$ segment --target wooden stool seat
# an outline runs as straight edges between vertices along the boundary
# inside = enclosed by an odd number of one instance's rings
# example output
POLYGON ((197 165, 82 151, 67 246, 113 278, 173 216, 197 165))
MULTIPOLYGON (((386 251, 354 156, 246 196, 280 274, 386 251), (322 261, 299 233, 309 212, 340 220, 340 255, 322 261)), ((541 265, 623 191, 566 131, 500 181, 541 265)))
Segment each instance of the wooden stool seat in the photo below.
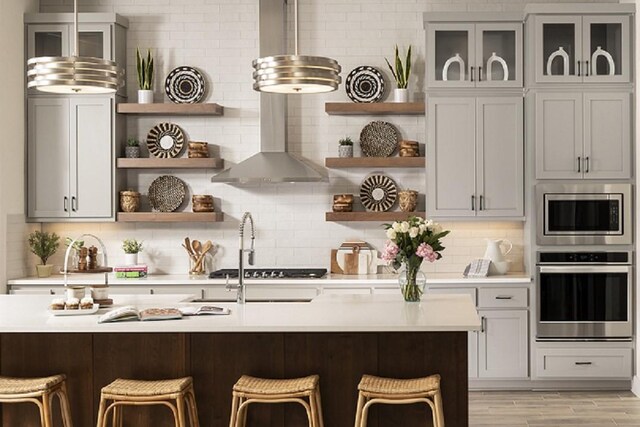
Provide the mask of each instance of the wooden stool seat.
POLYGON ((374 404, 402 404, 425 403, 431 408, 433 424, 434 427, 444 427, 444 420, 440 387, 441 376, 436 374, 428 377, 405 379, 386 378, 369 375, 364 375, 358 385, 359 395, 356 416, 355 427, 366 427, 369 407, 374 404))
POLYGON ((0 402, 7 403, 16 403, 27 402, 36 404, 39 408, 41 423, 42 427, 53 427, 52 413, 53 398, 58 397, 60 403, 63 423, 64 427, 72 427, 71 415, 66 386, 66 375, 54 375, 49 377, 28 378, 0 377, 0 402))
POLYGON ((313 375, 301 378, 287 379, 266 379, 243 375, 233 387, 232 396, 232 405, 230 427, 246 427, 248 406, 252 403, 280 403, 291 402, 301 404, 305 409, 310 427, 324 427, 322 416, 319 383, 319 375, 313 375))
POLYGON ((108 385, 102 388, 97 427, 106 427, 108 418, 112 412, 112 426, 122 426, 122 412, 118 407, 125 406, 160 405, 168 407, 173 413, 176 427, 186 427, 187 411, 191 427, 199 427, 199 423, 193 386, 193 381, 190 376, 185 378, 151 381, 124 379, 117 379, 108 385))

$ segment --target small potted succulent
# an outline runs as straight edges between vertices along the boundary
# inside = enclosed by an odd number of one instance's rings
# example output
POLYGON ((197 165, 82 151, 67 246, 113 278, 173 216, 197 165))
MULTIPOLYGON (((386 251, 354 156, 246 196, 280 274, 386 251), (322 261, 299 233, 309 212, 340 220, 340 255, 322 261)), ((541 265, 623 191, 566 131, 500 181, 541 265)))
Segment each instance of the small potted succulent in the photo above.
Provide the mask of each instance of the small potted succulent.
POLYGON ((138 253, 142 252, 143 248, 142 242, 139 242, 135 239, 125 239, 123 242, 122 247, 125 253, 125 265, 130 266, 138 264, 138 253))
POLYGON ((353 157, 353 142, 350 137, 346 137, 339 140, 339 157, 344 158, 353 157))
POLYGON ((126 142, 125 151, 125 157, 128 158, 140 158, 140 147, 139 142, 137 139, 133 138, 128 138, 126 142))
POLYGON ((146 58, 143 58, 138 47, 136 51, 136 58, 137 78, 139 87, 138 94, 138 103, 143 104, 148 104, 153 103, 153 89, 152 91, 154 72, 154 61, 150 49, 147 50, 146 58))
POLYGON ((385 57, 385 60, 396 82, 397 87, 394 91, 394 98, 393 102, 408 102, 409 97, 407 88, 411 70, 411 45, 409 45, 404 65, 403 66, 402 60, 399 55, 399 50, 396 44, 395 51, 395 69, 385 57))
POLYGON ((59 246, 59 238, 58 234, 39 231, 35 231, 28 236, 28 243, 30 247, 30 251, 34 254, 41 260, 41 264, 36 265, 36 268, 38 277, 45 278, 51 276, 53 268, 53 265, 47 264, 48 259, 55 254, 59 246))

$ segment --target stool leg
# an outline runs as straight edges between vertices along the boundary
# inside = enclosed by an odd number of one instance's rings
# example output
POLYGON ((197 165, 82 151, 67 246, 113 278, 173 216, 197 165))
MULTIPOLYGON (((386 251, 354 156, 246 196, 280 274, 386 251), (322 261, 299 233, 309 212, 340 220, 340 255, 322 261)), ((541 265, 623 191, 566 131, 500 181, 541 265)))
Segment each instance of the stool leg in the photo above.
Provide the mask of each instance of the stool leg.
POLYGON ((309 427, 319 427, 318 422, 318 413, 316 405, 315 396, 315 390, 309 394, 309 408, 310 412, 309 417, 309 427))
POLYGON ((58 390, 57 394, 61 409, 63 422, 64 427, 73 427, 72 419, 71 414, 66 384, 64 381, 61 386, 60 390, 58 390))
POLYGON ((43 427, 52 427, 52 415, 51 400, 50 395, 49 393, 45 393, 42 397, 43 410, 44 416, 44 422, 43 427))
POLYGON ((230 422, 229 427, 236 427, 238 416, 239 397, 237 397, 234 392, 232 395, 232 404, 230 422))
POLYGON ((97 420, 97 427, 106 427, 105 421, 105 417, 106 403, 105 399, 101 396, 97 420))
POLYGON ((360 427, 363 425, 362 422, 362 417, 363 407, 365 403, 365 399, 363 394, 360 391, 358 394, 358 400, 356 414, 355 422, 355 426, 353 427, 360 427))
POLYGON ((321 395, 319 385, 316 391, 316 401, 317 407, 318 423, 318 427, 324 427, 324 423, 323 416, 321 400, 321 395))
POLYGON ((185 407, 184 394, 183 396, 179 396, 176 400, 177 412, 178 415, 177 420, 177 427, 188 427, 186 426, 185 417, 185 407))
POLYGON ((191 427, 199 427, 199 419, 198 415, 196 402, 195 398, 195 394, 192 386, 187 392, 185 397, 189 412, 190 423, 191 427))
POLYGON ((373 402, 368 399, 367 400, 367 401, 363 407, 362 412, 362 418, 361 425, 362 427, 366 427, 367 426, 369 405, 370 406, 371 406, 373 402))
MULTIPOLYGON (((439 389, 434 396, 434 401, 436 416, 438 422, 436 427, 445 427, 443 407, 442 400, 441 392, 439 389)), ((434 424, 435 426, 435 421, 434 424)))
MULTIPOLYGON (((247 420, 248 414, 248 406, 250 405, 245 405, 244 407, 239 410, 238 417, 238 422, 237 427, 246 427, 247 420)), ((241 398, 239 402, 241 406, 243 404, 245 399, 241 398)))

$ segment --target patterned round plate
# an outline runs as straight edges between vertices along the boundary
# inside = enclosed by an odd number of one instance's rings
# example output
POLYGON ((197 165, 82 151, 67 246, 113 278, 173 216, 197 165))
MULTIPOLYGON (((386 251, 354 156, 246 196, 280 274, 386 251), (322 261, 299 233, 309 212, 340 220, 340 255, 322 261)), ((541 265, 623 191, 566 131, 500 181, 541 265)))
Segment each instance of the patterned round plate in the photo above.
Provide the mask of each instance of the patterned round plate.
POLYGON ((156 211, 165 212, 172 212, 182 205, 186 194, 186 184, 181 180, 174 176, 163 175, 155 179, 151 184, 149 188, 148 195, 151 207, 156 211))
POLYGON ((176 158, 181 152, 184 145, 184 135, 181 129, 177 125, 170 123, 160 123, 152 128, 147 135, 147 146, 149 151, 154 157, 161 158, 176 158))
POLYGON ((203 98, 205 91, 205 81, 201 73, 193 67, 181 66, 172 70, 168 75, 165 81, 165 91, 169 99, 175 103, 197 103, 203 98))
POLYGON ((346 78, 346 93, 351 100, 358 103, 370 103, 380 101, 384 93, 385 89, 384 78, 378 69, 370 66, 359 66, 351 71, 346 78))
POLYGON ((370 176, 365 179, 361 186, 360 193, 360 198, 362 203, 366 210, 376 212, 385 212, 391 209, 395 203, 397 198, 397 187, 394 181, 386 175, 380 174, 376 174, 370 176))
POLYGON ((381 121, 373 121, 363 128, 360 135, 360 142, 362 153, 367 157, 389 157, 396 151, 400 136, 394 126, 389 123, 381 121))

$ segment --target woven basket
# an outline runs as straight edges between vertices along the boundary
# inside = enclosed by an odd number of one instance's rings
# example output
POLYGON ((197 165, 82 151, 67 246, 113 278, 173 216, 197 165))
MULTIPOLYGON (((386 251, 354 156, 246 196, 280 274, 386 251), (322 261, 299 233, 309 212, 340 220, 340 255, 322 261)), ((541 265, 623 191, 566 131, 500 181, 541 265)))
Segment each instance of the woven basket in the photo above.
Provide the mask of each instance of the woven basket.
POLYGON ((123 212, 135 212, 139 210, 140 204, 140 193, 135 191, 120 191, 120 207, 123 212))
POLYGON ((162 212, 173 212, 183 204, 186 193, 186 186, 184 182, 177 177, 164 175, 159 177, 153 181, 149 188, 149 193, 148 195, 151 206, 154 210, 162 212))

